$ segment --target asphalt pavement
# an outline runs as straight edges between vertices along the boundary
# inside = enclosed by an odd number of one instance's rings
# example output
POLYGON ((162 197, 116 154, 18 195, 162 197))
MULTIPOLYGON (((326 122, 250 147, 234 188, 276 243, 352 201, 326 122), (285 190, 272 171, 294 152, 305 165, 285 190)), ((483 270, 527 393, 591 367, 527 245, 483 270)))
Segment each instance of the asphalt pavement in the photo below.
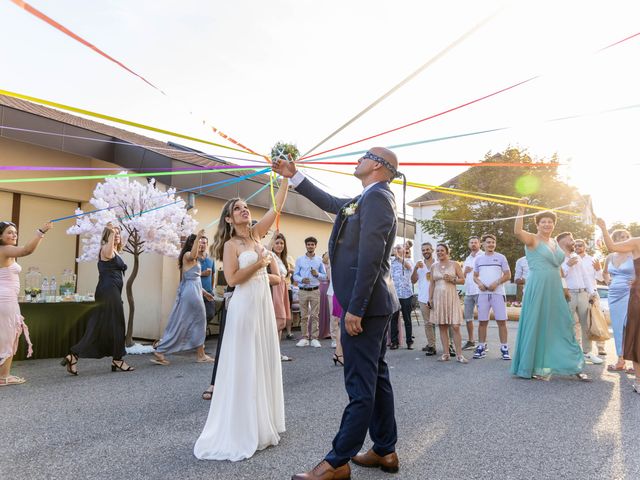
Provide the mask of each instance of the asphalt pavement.
MULTIPOLYGON (((196 363, 192 352, 171 356, 172 365, 165 367, 152 364, 148 355, 126 357, 137 371, 111 373, 109 360, 80 360, 78 377, 69 376, 55 359, 16 362, 13 372, 28 379, 25 385, 0 388, 2 452, 0 478, 4 480, 25 479, 289 479, 292 474, 312 468, 329 449, 347 400, 341 368, 333 365, 329 340, 323 341, 323 348, 295 348, 295 341, 284 341, 281 350, 295 360, 283 364, 287 430, 278 446, 265 449, 242 463, 199 461, 193 456, 192 447, 205 422, 210 403, 200 398, 210 378, 212 365, 196 363)), ((515 379, 509 373, 509 362, 500 359, 495 325, 490 325, 490 351, 484 360, 470 360, 468 365, 436 362, 436 357, 427 357, 419 350, 424 344, 424 331, 414 323, 417 350, 391 350, 387 355, 395 392, 401 469, 397 475, 352 466, 352 479, 640 479, 640 396, 631 390, 631 376, 607 372, 604 366, 588 365, 586 371, 595 380, 587 384, 571 378, 554 377, 549 381, 515 379)), ((612 340, 608 344, 608 361, 615 361, 612 340)), ((517 323, 509 323, 510 339, 516 337, 517 323)), ((207 341, 209 353, 215 352, 215 338, 207 341)), ((368 438, 363 448, 371 446, 368 438)))

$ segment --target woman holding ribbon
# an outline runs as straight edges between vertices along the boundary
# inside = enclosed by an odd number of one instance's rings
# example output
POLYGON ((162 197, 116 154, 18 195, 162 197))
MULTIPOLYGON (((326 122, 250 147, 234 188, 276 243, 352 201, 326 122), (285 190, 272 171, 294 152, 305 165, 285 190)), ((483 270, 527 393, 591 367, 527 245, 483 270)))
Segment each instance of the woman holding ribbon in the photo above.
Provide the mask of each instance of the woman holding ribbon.
POLYGON ((189 350, 196 349, 196 363, 211 363, 215 361, 205 353, 204 344, 206 336, 206 311, 203 298, 213 302, 213 296, 202 287, 201 278, 201 269, 198 254, 200 246, 200 239, 204 237, 204 230, 200 230, 197 234, 191 234, 184 243, 178 258, 178 267, 181 279, 176 295, 175 303, 170 313, 168 323, 161 338, 155 345, 154 357, 151 362, 164 366, 169 365, 169 361, 165 358, 166 354, 189 350))
POLYGON ((36 231, 36 236, 23 247, 17 246, 18 233, 15 223, 2 221, 0 225, 0 386, 6 386, 24 384, 26 379, 10 374, 11 364, 18 347, 19 338, 23 334, 27 342, 28 348, 28 356, 32 356, 32 346, 29 336, 29 331, 20 312, 18 297, 20 290, 20 284, 19 275, 22 269, 15 259, 32 254, 37 248, 48 230, 52 228, 52 223, 47 223, 36 231))
POLYGON ((200 459, 237 461, 251 457, 256 451, 279 443, 281 433, 285 431, 284 405, 279 337, 266 268, 269 264, 272 272, 279 271, 273 255, 261 245, 260 239, 266 234, 284 205, 288 186, 287 178, 283 180, 272 207, 255 226, 251 226, 251 214, 245 202, 238 198, 230 199, 222 210, 213 248, 217 259, 223 261, 224 274, 228 284, 236 288, 229 302, 224 337, 209 414, 203 430, 194 447, 194 455, 200 459))
MULTIPOLYGON (((584 358, 582 350, 576 339, 574 328, 574 319, 563 293, 560 268, 565 258, 565 253, 552 236, 557 217, 553 212, 545 211, 535 215, 537 234, 524 231, 524 206, 520 206, 514 226, 514 234, 525 246, 525 252, 530 271, 527 282, 518 328, 516 349, 511 368, 511 374, 524 378, 536 378, 548 380, 552 374, 567 375, 574 375, 582 381, 590 381, 586 375, 581 373, 584 366, 584 358)), ((523 198, 519 203, 526 204, 530 200, 523 198)))

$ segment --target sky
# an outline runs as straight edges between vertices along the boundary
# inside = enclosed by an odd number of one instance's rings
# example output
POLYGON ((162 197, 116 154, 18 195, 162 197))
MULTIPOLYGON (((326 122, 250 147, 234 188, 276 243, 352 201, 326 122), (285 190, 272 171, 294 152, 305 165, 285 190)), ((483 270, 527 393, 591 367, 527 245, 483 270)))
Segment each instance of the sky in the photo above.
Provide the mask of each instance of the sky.
MULTIPOLYGON (((437 186, 465 169, 457 167, 415 167, 410 162, 473 162, 513 145, 538 158, 549 158, 557 152, 567 181, 593 198, 595 212, 609 221, 639 221, 634 196, 640 170, 637 127, 640 123, 640 36, 601 52, 601 48, 639 32, 640 4, 635 1, 465 1, 291 0, 177 1, 155 0, 85 2, 80 0, 33 0, 29 3, 161 87, 165 95, 9 2, 0 0, 0 89, 22 93, 223 143, 207 126, 215 126, 258 152, 267 153, 278 140, 296 143, 303 154, 485 18, 485 24, 417 76, 315 151, 333 148, 436 114, 537 75, 535 80, 485 100, 410 127, 336 151, 340 153, 506 127, 503 131, 395 149, 408 180, 437 186), (562 121, 549 120, 575 115, 581 117, 562 121)), ((338 195, 355 195, 362 188, 354 177, 313 170, 310 174, 338 195)), ((211 154, 230 155, 225 149, 177 140, 211 154)), ((407 201, 416 198, 426 190, 408 188, 407 201)), ((352 173, 354 167, 324 167, 352 173)), ((486 169, 489 175, 500 174, 497 169, 486 169)), ((165 140, 169 138, 142 132, 165 140)))

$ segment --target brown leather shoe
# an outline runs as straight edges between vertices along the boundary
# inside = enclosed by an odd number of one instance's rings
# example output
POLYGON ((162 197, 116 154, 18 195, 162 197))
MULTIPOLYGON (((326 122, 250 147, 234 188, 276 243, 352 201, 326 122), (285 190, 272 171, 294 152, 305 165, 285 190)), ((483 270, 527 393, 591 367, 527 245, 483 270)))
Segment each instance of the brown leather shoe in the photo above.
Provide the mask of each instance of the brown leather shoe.
POLYGON ((348 463, 337 468, 334 468, 325 460, 318 464, 315 468, 308 472, 297 474, 291 477, 291 480, 350 480, 350 467, 348 463))
POLYGON ((389 473, 397 473, 399 470, 399 460, 396 451, 384 456, 380 456, 371 449, 365 453, 357 455, 351 459, 353 463, 360 466, 370 468, 379 468, 383 471, 389 473))

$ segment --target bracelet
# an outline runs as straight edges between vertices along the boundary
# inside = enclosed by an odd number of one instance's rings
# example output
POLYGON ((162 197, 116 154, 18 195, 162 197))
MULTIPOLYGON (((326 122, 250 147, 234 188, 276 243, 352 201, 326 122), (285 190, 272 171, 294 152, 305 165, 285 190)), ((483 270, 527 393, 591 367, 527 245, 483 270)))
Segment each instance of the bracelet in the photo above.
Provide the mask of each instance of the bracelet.
POLYGON ((47 233, 44 231, 43 231, 39 228, 38 227, 37 232, 39 232, 40 236, 40 238, 45 237, 43 236, 47 233))

